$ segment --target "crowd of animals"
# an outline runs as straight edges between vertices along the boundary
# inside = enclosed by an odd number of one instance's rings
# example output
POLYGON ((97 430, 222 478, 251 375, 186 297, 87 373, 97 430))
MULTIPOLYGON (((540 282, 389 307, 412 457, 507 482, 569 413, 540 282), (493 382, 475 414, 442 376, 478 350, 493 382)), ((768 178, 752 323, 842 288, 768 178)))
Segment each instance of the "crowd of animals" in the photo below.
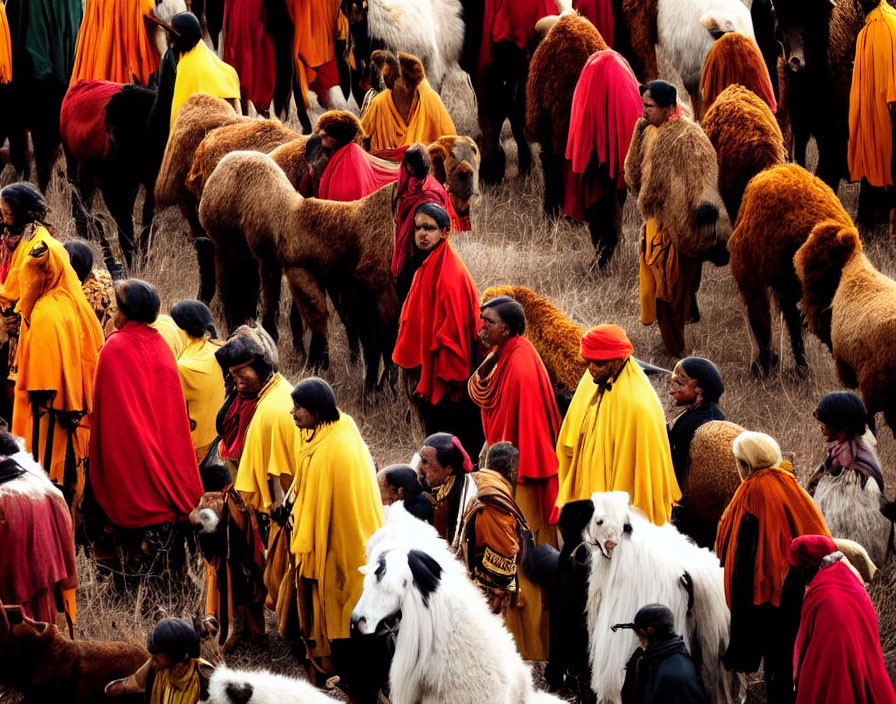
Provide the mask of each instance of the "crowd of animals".
MULTIPOLYGON (((545 188, 538 195, 549 223, 559 217, 572 102, 580 73, 591 55, 610 46, 623 54, 641 82, 663 77, 678 82, 716 153, 696 154, 692 145, 683 146, 692 165, 677 191, 664 194, 684 220, 712 211, 705 238, 692 243, 695 254, 731 270, 756 347, 752 371, 761 379, 783 365, 773 344, 772 298, 782 314, 798 375, 810 375, 804 326, 830 350, 841 385, 858 390, 868 408, 896 432, 896 366, 891 341, 896 333, 896 282, 875 268, 862 246, 878 224, 873 189, 862 189, 855 223, 837 194, 846 171, 849 89, 857 34, 865 22, 859 0, 753 0, 611 0, 611 24, 599 27, 575 12, 583 2, 558 2, 558 16, 544 19, 527 47, 506 46, 487 71, 480 71, 484 3, 464 0, 344 0, 354 58, 340 98, 363 104, 366 84, 380 87, 386 52, 410 54, 436 91, 447 85, 452 72, 468 71, 477 106, 478 134, 445 136, 425 146, 435 175, 460 213, 481 204, 480 181, 491 187, 505 180, 514 150, 519 176, 529 174, 535 144, 545 188), (727 85, 723 77, 708 78, 711 62, 751 61, 766 69, 753 86, 727 85), (816 177, 806 169, 810 137, 817 151, 816 177), (514 144, 501 133, 507 121, 514 144)), ((28 106, 0 112, 0 145, 15 177, 32 178, 46 191, 63 153, 75 232, 99 242, 110 264, 116 241, 127 268, 137 272, 165 242, 155 211, 176 205, 191 231, 201 301, 217 300, 226 333, 255 318, 278 341, 283 276, 289 291, 291 346, 308 371, 330 367, 331 309, 342 321, 353 361, 364 357, 364 390, 381 394, 395 374, 391 359, 401 306, 390 273, 396 185, 390 185, 357 202, 304 199, 297 191, 312 123, 299 97, 295 102, 299 131, 275 118, 242 116, 223 100, 196 94, 185 103, 169 133, 168 106, 152 88, 96 81, 68 87, 25 68, 0 89, 0 104, 28 106), (94 199, 98 190, 118 232, 109 239, 94 199), (140 227, 133 216, 142 191, 140 227)), ((564 506, 559 523, 566 547, 529 567, 549 592, 556 615, 551 659, 579 675, 582 697, 617 702, 624 665, 637 641, 608 627, 631 619, 638 606, 654 600, 671 606, 678 631, 700 655, 696 664, 713 702, 733 702, 739 685, 721 664, 729 632, 719 560, 669 526, 655 527, 631 509, 628 496, 616 491, 564 506)), ((531 671, 443 541, 397 506, 368 545, 365 590, 352 618, 360 632, 372 632, 401 612, 391 674, 392 703, 501 701, 545 703, 559 700, 534 688, 531 671)), ((69 640, 54 627, 32 621, 13 606, 0 609, 0 681, 21 690, 29 701, 101 702, 104 683, 134 671, 148 656, 134 644, 69 640)), ((528 336, 544 362, 559 399, 569 399, 586 367, 578 351, 583 328, 541 292, 510 284, 484 289, 482 299, 510 294, 525 307, 528 336)), ((739 483, 730 446, 743 427, 715 421, 696 434, 682 503, 701 521, 715 525, 739 483)), ((220 668, 211 680, 211 703, 334 700, 293 677, 220 668)), ((605 274, 620 241, 628 189, 638 199, 642 175, 625 173, 627 189, 604 173, 602 203, 585 215, 599 270, 605 274)), ((861 545, 837 542, 868 583, 888 556, 873 525, 861 545)), ((278 39, 278 77, 272 112, 288 118, 293 87, 288 24, 278 39)), ((216 49, 223 21, 223 2, 192 0, 216 49)), ((155 14, 165 20, 186 8, 181 0, 157 1, 155 14)), ((12 28, 27 3, 7 0, 12 28)), ((850 527, 848 498, 840 497, 844 532, 850 527)), ((218 507, 211 532, 226 524, 226 508, 218 507)))

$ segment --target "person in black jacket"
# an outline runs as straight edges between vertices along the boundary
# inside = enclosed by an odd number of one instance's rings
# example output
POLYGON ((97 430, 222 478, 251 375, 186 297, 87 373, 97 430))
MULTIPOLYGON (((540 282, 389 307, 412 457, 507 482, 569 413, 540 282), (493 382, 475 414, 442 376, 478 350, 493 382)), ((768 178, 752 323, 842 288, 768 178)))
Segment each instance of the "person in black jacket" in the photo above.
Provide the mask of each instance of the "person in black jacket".
POLYGON ((612 629, 629 628, 635 630, 642 644, 633 654, 626 667, 626 675, 621 694, 623 704, 708 704, 709 700, 682 638, 675 633, 673 614, 667 607, 659 604, 651 604, 641 608, 634 617, 634 623, 616 625, 612 629))

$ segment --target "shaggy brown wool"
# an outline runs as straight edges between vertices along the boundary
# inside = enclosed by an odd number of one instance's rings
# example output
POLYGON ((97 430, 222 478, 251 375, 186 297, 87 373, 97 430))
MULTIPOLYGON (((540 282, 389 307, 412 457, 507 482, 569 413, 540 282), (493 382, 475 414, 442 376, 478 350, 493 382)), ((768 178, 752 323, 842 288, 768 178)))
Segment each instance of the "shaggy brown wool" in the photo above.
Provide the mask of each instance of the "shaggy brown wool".
POLYGON ((753 92, 767 103, 769 108, 773 109, 775 98, 768 71, 765 61, 755 41, 744 35, 730 31, 718 39, 714 44, 705 60, 700 81, 700 93, 702 97, 704 110, 708 110, 719 96, 728 86, 739 85, 753 92))
POLYGON ((314 133, 318 134, 321 130, 326 130, 328 134, 346 145, 350 140, 362 146, 365 135, 359 118, 350 112, 343 110, 331 110, 322 114, 318 119, 314 133))
POLYGON ((658 29, 657 25, 658 5, 658 0, 622 0, 621 7, 621 12, 629 37, 628 46, 618 49, 628 60, 637 77, 643 84, 659 78, 655 46, 658 42, 658 29))
POLYGON ((509 296, 518 301, 523 307, 526 319, 525 337, 532 343, 545 365, 554 390, 573 392, 587 368, 586 364, 580 353, 581 340, 585 332, 583 328, 569 320, 561 310, 528 288, 520 286, 500 286, 487 289, 482 295, 482 303, 499 296, 509 296))
MULTIPOLYGON (((796 270, 807 292, 814 281, 822 280, 826 287, 840 275, 836 290, 830 302, 830 341, 837 372, 843 384, 850 388, 858 388, 870 416, 882 411, 889 426, 896 434, 896 352, 892 343, 896 338, 896 282, 879 272, 864 255, 857 231, 852 225, 830 221, 818 224, 794 258, 796 270)), ((818 295, 812 305, 824 305, 824 299, 818 295)))
POLYGON ((297 191, 302 178, 308 170, 305 154, 306 145, 308 140, 307 136, 300 137, 279 146, 270 152, 270 156, 284 172, 295 190, 297 191))
POLYGON ((699 427, 695 434, 690 447, 686 483, 681 488, 683 496, 681 502, 694 516, 703 521, 717 523, 741 482, 732 448, 733 440, 744 431, 743 427, 727 421, 711 421, 699 427))
POLYGON ((198 202, 202 195, 205 183, 221 159, 228 153, 239 150, 254 151, 269 153, 277 147, 300 138, 300 134, 285 126, 277 120, 254 120, 247 122, 239 122, 219 127, 209 132, 196 149, 190 170, 184 185, 195 197, 198 202))
MULTIPOLYGON (((796 362, 801 368, 806 366, 802 335, 802 322, 797 306, 802 296, 802 288, 794 267, 794 254, 806 240, 815 225, 830 218, 843 226, 851 226, 852 222, 836 195, 824 182, 797 165, 785 164, 770 168, 756 176, 749 184, 744 195, 736 227, 729 242, 731 271, 746 307, 751 328, 759 349, 753 370, 766 372, 777 359, 771 348, 771 319, 769 293, 770 288, 785 317, 796 362)), ((824 329, 824 323, 810 312, 810 323, 816 331, 824 329)))
POLYGON ((638 197, 638 207, 644 217, 657 219, 680 251, 687 256, 699 258, 709 249, 725 243, 731 234, 731 225, 728 214, 719 192, 719 176, 716 152, 703 130, 686 116, 682 116, 659 128, 649 158, 645 159, 645 133, 648 123, 642 117, 636 124, 625 164, 625 179, 630 191, 638 197), (717 208, 718 217, 714 226, 698 227, 697 212, 702 205, 717 208))
POLYGON ((751 91, 741 85, 731 85, 719 94, 706 114, 702 124, 703 129, 717 153, 719 172, 719 188, 731 219, 736 222, 744 192, 749 182, 755 175, 772 166, 784 163, 786 155, 781 130, 767 104, 751 91))
POLYGON ((479 173, 481 161, 480 151, 475 141, 469 136, 444 136, 427 146, 427 150, 431 160, 433 177, 445 187, 455 211, 462 218, 469 216, 470 200, 479 194, 479 173))
POLYGON ((236 112, 226 101, 203 94, 197 94, 192 96, 184 103, 179 111, 172 131, 169 137, 155 187, 155 199, 157 208, 183 203, 187 195, 185 182, 192 164, 193 155, 202 141, 209 132, 220 126, 248 120, 240 116, 236 112))

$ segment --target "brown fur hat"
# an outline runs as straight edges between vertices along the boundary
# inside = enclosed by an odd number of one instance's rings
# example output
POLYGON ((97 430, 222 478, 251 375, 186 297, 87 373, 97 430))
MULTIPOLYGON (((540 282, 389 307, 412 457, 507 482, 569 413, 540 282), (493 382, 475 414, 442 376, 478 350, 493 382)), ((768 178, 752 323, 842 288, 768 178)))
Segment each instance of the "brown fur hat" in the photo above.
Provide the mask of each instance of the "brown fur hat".
POLYGON ((353 141, 361 145, 365 136, 360 120, 353 113, 342 110, 330 110, 320 115, 313 134, 317 134, 324 129, 328 135, 338 140, 343 145, 353 141))

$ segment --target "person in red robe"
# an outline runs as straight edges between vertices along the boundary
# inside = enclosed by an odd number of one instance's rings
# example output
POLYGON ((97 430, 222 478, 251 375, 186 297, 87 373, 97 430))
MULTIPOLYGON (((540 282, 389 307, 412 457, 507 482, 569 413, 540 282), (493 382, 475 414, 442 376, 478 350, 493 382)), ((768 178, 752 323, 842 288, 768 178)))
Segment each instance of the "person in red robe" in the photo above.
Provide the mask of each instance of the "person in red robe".
POLYGON ((463 262, 447 240, 451 223, 447 210, 436 202, 427 202, 418 206, 414 213, 414 246, 425 258, 416 273, 401 312, 398 335, 393 354, 393 362, 408 370, 419 370, 419 380, 414 391, 414 400, 427 436, 444 431, 457 437, 465 449, 474 452, 481 449, 484 440, 482 426, 467 392, 466 385, 478 356, 477 333, 479 311, 477 287, 463 262))
POLYGON ((274 93, 276 72, 275 39, 267 30, 268 17, 265 0, 226 0, 224 6, 223 29, 223 61, 235 68, 240 78, 241 104, 245 112, 248 101, 252 102, 258 112, 266 117, 274 93))
POLYGON ((615 21, 612 0, 573 0, 573 8, 580 14, 591 22, 598 30, 607 45, 611 47, 614 45, 615 31, 615 21))
POLYGON ((788 553, 791 575, 809 584, 802 601, 800 624, 793 653, 793 670, 796 696, 795 704, 895 704, 896 696, 884 661, 879 634, 877 614, 866 590, 830 537, 822 535, 804 535, 793 540, 788 553))
MULTIPOLYGON (((167 557, 176 568, 183 548, 182 531, 189 530, 187 518, 203 493, 185 402, 173 353, 161 335, 149 325, 158 317, 160 302, 157 289, 144 281, 129 279, 117 284, 115 320, 117 331, 110 336, 100 352, 94 388, 94 411, 91 421, 89 480, 97 506, 111 526, 117 545, 129 565, 141 571, 150 566, 156 557, 152 549, 156 539, 172 547, 167 557)), ((98 560, 111 558, 102 552, 110 546, 99 540, 98 560)))

